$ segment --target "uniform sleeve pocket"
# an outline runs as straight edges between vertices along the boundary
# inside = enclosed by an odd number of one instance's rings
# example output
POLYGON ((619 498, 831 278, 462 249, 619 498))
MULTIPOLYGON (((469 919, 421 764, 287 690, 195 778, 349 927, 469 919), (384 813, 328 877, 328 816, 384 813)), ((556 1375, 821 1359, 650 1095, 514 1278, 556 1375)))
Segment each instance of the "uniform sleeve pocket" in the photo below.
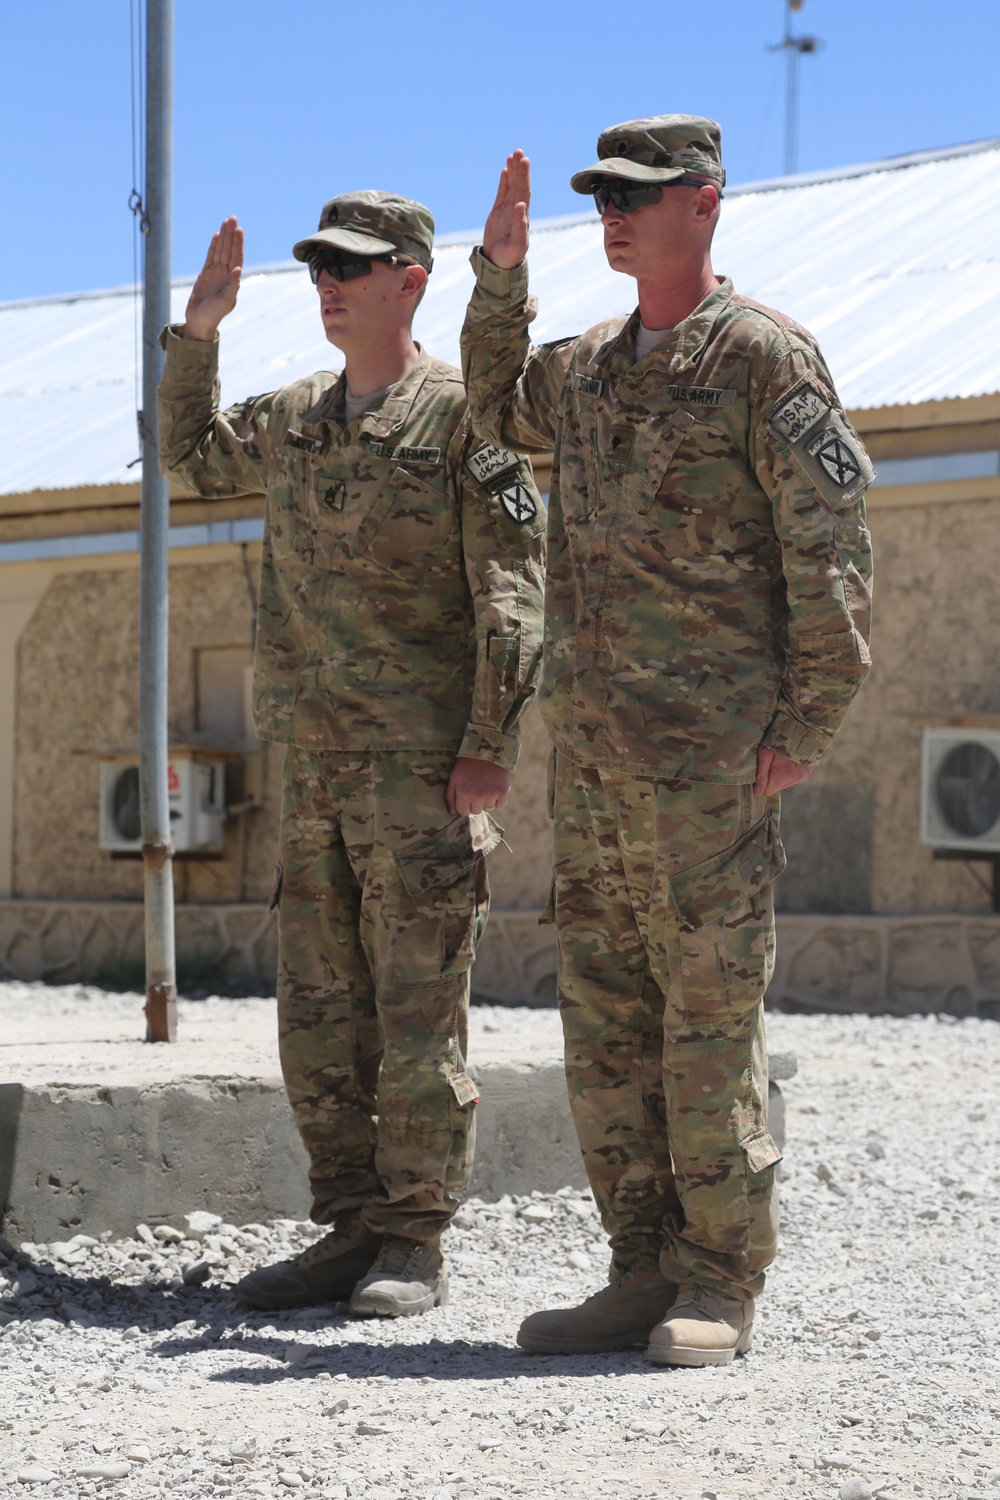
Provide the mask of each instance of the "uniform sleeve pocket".
POLYGON ((683 927, 693 930, 711 922, 715 917, 744 903, 758 891, 769 885, 785 869, 787 857, 772 816, 769 812, 741 840, 709 859, 691 867, 670 879, 671 894, 683 927))
POLYGON ((393 854, 394 863, 405 888, 411 896, 419 895, 435 886, 450 884, 458 880, 500 843, 503 831, 487 813, 456 817, 442 829, 415 839, 393 854))

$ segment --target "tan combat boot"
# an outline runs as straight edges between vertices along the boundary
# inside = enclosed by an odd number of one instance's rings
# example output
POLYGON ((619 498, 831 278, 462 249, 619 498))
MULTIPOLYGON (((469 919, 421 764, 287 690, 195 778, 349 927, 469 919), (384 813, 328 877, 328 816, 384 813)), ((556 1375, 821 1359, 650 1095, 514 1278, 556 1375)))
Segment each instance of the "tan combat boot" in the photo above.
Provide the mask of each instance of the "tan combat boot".
POLYGON ((556 1354, 593 1353, 623 1349, 646 1343, 651 1332, 664 1317, 674 1300, 678 1288, 655 1272, 632 1272, 616 1278, 577 1307, 543 1311, 531 1315, 523 1321, 517 1335, 517 1345, 529 1352, 556 1354))
POLYGON ((420 1314, 447 1302, 448 1278, 439 1244, 426 1245, 399 1237, 387 1236, 370 1270, 356 1286, 350 1300, 349 1312, 352 1317, 394 1317, 420 1314))
POLYGON ((746 1353, 751 1348, 754 1302, 730 1298, 693 1283, 684 1283, 678 1290, 677 1299, 667 1316, 651 1333, 648 1348, 648 1358, 651 1363, 694 1367, 729 1364, 737 1353, 746 1353))
POLYGON ((367 1229, 357 1214, 338 1217, 332 1231, 293 1258, 250 1272, 232 1289, 245 1304, 268 1311, 348 1300, 358 1280, 365 1275, 376 1258, 381 1242, 380 1238, 367 1229))

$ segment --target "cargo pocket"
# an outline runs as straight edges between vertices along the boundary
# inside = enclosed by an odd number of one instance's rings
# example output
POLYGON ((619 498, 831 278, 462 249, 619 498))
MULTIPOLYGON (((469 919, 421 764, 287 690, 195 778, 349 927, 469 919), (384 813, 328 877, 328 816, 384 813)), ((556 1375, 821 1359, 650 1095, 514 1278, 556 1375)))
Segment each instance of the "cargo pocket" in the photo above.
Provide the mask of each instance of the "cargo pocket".
POLYGON ((759 1130, 740 1140, 740 1146, 745 1154, 749 1171, 753 1173, 760 1173, 776 1165, 782 1160, 782 1153, 767 1130, 759 1130))
POLYGON ((418 896, 437 886, 454 883, 501 843, 503 830, 487 813, 457 817, 440 830, 417 838, 394 853, 393 858, 404 887, 411 896, 418 896))
POLYGON ((280 860, 275 866, 272 887, 267 907, 269 915, 275 913, 279 905, 283 881, 283 865, 280 860))
POLYGON ((392 983, 424 985, 466 972, 472 965, 489 911, 489 889, 485 858, 502 839, 502 830, 486 812, 465 817, 457 817, 440 830, 418 837, 394 852, 393 860, 401 885, 390 902, 383 901, 383 922, 392 929, 390 964, 392 983))
POLYGON ((680 977, 684 1026, 701 1028, 722 1041, 762 996, 773 968, 773 934, 769 886, 786 866, 786 855, 770 812, 736 844, 669 879, 670 889, 678 926, 680 977))
POLYGON ((479 1091, 474 1081, 467 1072, 463 1071, 452 1075, 449 1080, 449 1086, 453 1095, 457 1108, 462 1111, 469 1110, 479 1102, 479 1091))

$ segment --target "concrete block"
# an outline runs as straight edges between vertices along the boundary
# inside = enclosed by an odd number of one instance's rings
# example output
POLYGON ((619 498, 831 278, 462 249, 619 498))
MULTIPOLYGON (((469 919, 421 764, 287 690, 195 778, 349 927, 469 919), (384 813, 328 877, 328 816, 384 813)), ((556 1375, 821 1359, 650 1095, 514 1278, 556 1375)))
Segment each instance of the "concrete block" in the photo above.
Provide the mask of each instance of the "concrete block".
MULTIPOLYGON (((132 1234, 137 1223, 181 1225, 184 1213, 203 1208, 236 1223, 276 1217, 306 1218, 309 1211, 307 1164, 280 1079, 193 1078, 109 1086, 0 1084, 0 1197, 3 1233, 17 1241, 45 1242, 68 1239, 77 1232, 132 1234)), ((477 1152, 470 1193, 489 1200, 508 1194, 586 1185, 570 1111, 561 1061, 548 1060, 538 1063, 485 1063, 472 1069, 481 1089, 477 1126, 477 1152)), ((784 1138, 783 1101, 775 1081, 770 1088, 771 1127, 780 1146, 784 1138)))

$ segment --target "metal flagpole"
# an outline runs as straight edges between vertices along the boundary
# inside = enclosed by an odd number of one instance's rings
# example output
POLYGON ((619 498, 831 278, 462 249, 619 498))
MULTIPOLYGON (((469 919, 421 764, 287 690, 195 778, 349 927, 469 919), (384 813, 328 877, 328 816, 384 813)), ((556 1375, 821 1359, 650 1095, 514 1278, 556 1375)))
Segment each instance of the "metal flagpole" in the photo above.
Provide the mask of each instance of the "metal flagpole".
POLYGON ((170 315, 173 47, 173 0, 147 0, 146 33, 146 134, 144 208, 148 228, 144 237, 143 389, 140 431, 143 457, 140 532, 139 722, 140 800, 144 890, 147 1041, 176 1041, 176 989, 172 849, 168 795, 167 680, 169 491, 157 465, 157 390, 164 361, 158 338, 170 315))

